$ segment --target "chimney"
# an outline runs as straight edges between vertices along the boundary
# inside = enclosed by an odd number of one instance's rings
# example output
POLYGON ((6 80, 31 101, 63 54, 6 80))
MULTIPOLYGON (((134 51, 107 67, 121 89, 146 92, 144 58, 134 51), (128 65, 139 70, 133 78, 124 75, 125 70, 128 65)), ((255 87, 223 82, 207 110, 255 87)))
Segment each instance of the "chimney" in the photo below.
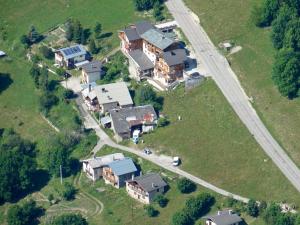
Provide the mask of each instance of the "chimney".
POLYGON ((142 171, 140 171, 140 176, 142 176, 142 171))
POLYGON ((92 86, 91 88, 91 84, 89 84, 88 86, 89 90, 88 88, 89 92, 91 92, 92 86))
POLYGON ((134 174, 132 174, 132 176, 131 180, 134 180, 134 174))
POLYGON ((217 215, 221 215, 222 213, 223 212, 219 211, 218 210, 217 215))
POLYGON ((152 184, 152 188, 156 187, 155 186, 153 182, 152 184))

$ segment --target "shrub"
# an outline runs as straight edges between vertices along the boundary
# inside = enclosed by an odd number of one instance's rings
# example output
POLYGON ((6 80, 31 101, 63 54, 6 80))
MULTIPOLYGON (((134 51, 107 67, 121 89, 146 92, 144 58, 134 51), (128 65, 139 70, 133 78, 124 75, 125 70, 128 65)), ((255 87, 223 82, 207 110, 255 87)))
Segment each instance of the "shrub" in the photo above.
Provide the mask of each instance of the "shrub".
POLYGON ((168 118, 162 117, 161 116, 158 120, 158 127, 164 127, 168 125, 169 123, 170 122, 166 119, 168 118))
POLYGON ((255 200, 251 199, 250 199, 247 205, 247 212, 250 216, 257 217, 259 213, 259 209, 257 204, 255 200))
POLYGON ((155 217, 158 213, 158 211, 154 209, 155 208, 151 205, 146 205, 145 204, 144 209, 146 213, 149 217, 155 217))
POLYGON ((155 196, 154 201, 155 202, 157 202, 159 206, 163 208, 164 207, 168 204, 168 200, 164 195, 160 194, 159 194, 155 196))
POLYGON ((48 93, 44 93, 40 98, 39 102, 40 106, 40 110, 45 113, 48 113, 51 108, 52 107, 57 104, 59 100, 54 94, 48 93))
POLYGON ((74 92, 73 91, 69 89, 65 89, 63 93, 63 98, 66 99, 70 99, 74 97, 74 92))
POLYGON ((183 178, 178 180, 177 185, 178 190, 182 193, 190 193, 196 190, 196 185, 195 183, 191 181, 186 178, 183 178))
POLYGON ((53 51, 49 48, 45 46, 41 46, 43 47, 40 47, 40 51, 43 56, 48 59, 53 59, 54 55, 53 51))
POLYGON ((88 225, 88 224, 85 218, 84 218, 79 214, 69 213, 71 214, 64 214, 57 217, 49 224, 51 225, 88 225))
POLYGON ((172 216, 171 223, 173 225, 189 225, 193 224, 193 220, 190 217, 186 211, 187 210, 182 210, 184 211, 177 212, 172 216))
POLYGON ((74 199, 75 193, 76 195, 76 190, 74 186, 71 184, 67 182, 65 183, 64 183, 63 187, 60 194, 61 194, 61 196, 63 199, 68 201, 74 199))

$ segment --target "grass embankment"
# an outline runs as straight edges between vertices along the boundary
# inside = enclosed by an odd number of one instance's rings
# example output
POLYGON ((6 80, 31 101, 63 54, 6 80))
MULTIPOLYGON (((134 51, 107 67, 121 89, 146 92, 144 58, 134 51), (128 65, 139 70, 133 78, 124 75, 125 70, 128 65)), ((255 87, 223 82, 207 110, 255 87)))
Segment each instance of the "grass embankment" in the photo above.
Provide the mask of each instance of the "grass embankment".
POLYGON ((275 201, 281 201, 286 200, 291 203, 300 204, 300 200, 299 196, 294 188, 275 166, 271 160, 267 157, 243 124, 240 121, 215 84, 212 80, 207 80, 203 84, 189 92, 185 93, 183 88, 179 88, 174 91, 164 94, 164 104, 163 113, 170 119, 170 124, 166 127, 157 129, 153 133, 142 136, 145 142, 145 146, 149 146, 162 152, 172 156, 179 155, 183 161, 181 168, 212 183, 217 186, 229 191, 243 196, 260 200, 275 201), (178 115, 183 119, 178 122, 178 115))
POLYGON ((251 9, 254 4, 263 2, 262 0, 250 1, 252 0, 236 1, 216 0, 212 1, 208 0, 186 0, 191 9, 200 17, 201 23, 215 44, 225 40, 231 40, 235 41, 237 45, 241 45, 243 49, 239 52, 229 57, 232 66, 239 78, 248 95, 253 97, 254 105, 260 116, 274 136, 286 150, 299 167, 300 165, 300 153, 299 149, 300 143, 300 135, 299 131, 300 121, 299 110, 300 112, 300 99, 288 100, 280 95, 273 83, 271 79, 271 73, 274 55, 275 52, 272 46, 270 38, 270 28, 263 29, 257 28, 250 20, 251 9))

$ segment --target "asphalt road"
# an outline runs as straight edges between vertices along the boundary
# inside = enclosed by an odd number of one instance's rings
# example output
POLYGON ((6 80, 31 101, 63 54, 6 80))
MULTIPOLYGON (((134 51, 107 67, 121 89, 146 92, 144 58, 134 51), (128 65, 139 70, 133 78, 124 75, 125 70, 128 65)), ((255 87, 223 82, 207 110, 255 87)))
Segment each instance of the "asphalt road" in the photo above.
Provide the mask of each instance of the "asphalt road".
POLYGON ((172 166, 172 158, 168 156, 162 155, 158 155, 154 153, 147 155, 141 150, 137 148, 132 148, 115 143, 100 127, 96 120, 92 117, 83 101, 80 96, 75 100, 78 106, 81 114, 84 119, 84 124, 86 128, 94 129, 97 135, 100 139, 97 144, 92 151, 93 154, 95 154, 105 145, 106 145, 125 151, 132 153, 138 156, 150 161, 155 164, 181 176, 188 178, 196 183, 216 192, 222 195, 234 198, 234 199, 248 203, 249 199, 229 192, 213 185, 203 180, 202 179, 184 171, 177 167, 172 166))
POLYGON ((299 192, 300 192, 300 172, 298 168, 268 131, 258 116, 256 112, 250 103, 248 97, 239 82, 236 76, 230 67, 225 57, 220 54, 211 41, 199 23, 196 22, 188 9, 181 0, 168 0, 165 4, 181 28, 195 50, 198 60, 202 62, 207 71, 212 77, 236 113, 265 152, 299 192))

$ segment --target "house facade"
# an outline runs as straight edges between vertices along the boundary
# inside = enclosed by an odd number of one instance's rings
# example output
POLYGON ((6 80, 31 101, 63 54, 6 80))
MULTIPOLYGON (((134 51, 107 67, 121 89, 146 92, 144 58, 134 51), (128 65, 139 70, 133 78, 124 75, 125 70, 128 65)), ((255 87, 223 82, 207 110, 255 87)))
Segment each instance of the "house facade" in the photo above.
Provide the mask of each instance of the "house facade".
POLYGON ((149 173, 151 174, 148 174, 137 177, 131 179, 126 181, 126 190, 129 195, 133 198, 145 204, 150 204, 153 200, 157 194, 162 194, 165 192, 165 188, 167 184, 159 175, 154 173, 149 173))
POLYGON ((70 47, 58 49, 55 53, 55 63, 62 67, 65 67, 69 69, 74 68, 76 64, 87 60, 88 59, 88 55, 87 52, 82 45, 75 45, 70 47))
POLYGON ((243 220, 236 214, 231 211, 233 210, 225 210, 223 211, 218 211, 216 215, 213 215, 204 217, 205 221, 206 220, 205 224, 208 225, 239 225, 241 224, 243 220))
POLYGON ((88 84, 94 82, 101 79, 105 72, 104 71, 102 67, 102 63, 99 61, 92 61, 82 66, 82 82, 88 84))
POLYGON ((106 167, 103 168, 103 178, 105 182, 105 183, 110 184, 117 188, 119 188, 125 186, 125 181, 129 179, 134 176, 137 171, 137 169, 132 161, 133 160, 127 157, 123 159, 109 163, 106 167))
POLYGON ((104 114, 104 113, 108 112, 113 109, 119 109, 123 108, 132 107, 133 106, 133 102, 128 89, 127 85, 123 82, 119 82, 115 83, 107 84, 103 85, 99 85, 92 87, 90 85, 82 91, 82 95, 84 99, 90 110, 95 111, 97 111, 104 114))
POLYGON ((111 127, 114 131, 116 140, 120 141, 126 139, 131 139, 134 130, 138 130, 142 133, 147 133, 151 131, 156 127, 158 118, 153 106, 149 105, 144 105, 146 106, 141 106, 133 107, 118 109, 110 110, 110 114, 112 122, 111 127))
POLYGON ((84 173, 86 173, 87 177, 92 180, 95 181, 101 178, 103 173, 103 167, 107 166, 111 162, 119 160, 124 159, 124 155, 121 153, 116 153, 114 154, 107 155, 100 157, 95 157, 88 159, 86 159, 82 161, 83 165, 82 168, 84 173))

